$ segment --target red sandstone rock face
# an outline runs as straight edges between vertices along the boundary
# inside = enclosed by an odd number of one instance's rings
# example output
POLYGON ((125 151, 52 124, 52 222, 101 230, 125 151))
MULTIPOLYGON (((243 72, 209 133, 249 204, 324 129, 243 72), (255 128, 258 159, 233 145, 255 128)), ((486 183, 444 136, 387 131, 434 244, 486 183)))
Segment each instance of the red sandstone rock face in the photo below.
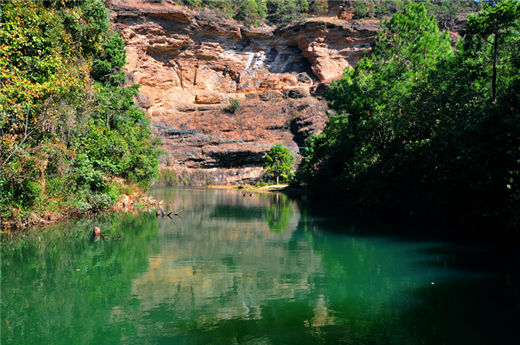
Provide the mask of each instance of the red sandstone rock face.
POLYGON ((303 57, 310 62, 310 67, 315 77, 321 82, 335 80, 340 78, 345 68, 350 67, 354 67, 364 54, 371 49, 374 36, 379 27, 379 21, 375 20, 355 21, 334 21, 330 22, 310 20, 304 23, 280 29, 275 32, 289 45, 296 45, 299 49, 303 57))
MULTIPOLYGON (((324 101, 310 95, 309 89, 317 89, 318 84, 339 78, 345 68, 354 66, 371 46, 373 37, 380 24, 376 21, 312 21, 276 29, 268 27, 250 29, 218 17, 210 12, 192 12, 167 0, 160 2, 111 0, 107 2, 113 25, 126 41, 127 49, 128 71, 134 82, 141 84, 141 94, 137 100, 154 124, 205 134, 214 138, 175 133, 157 129, 156 133, 164 137, 163 147, 168 153, 161 162, 174 168, 231 170, 234 176, 237 169, 248 167, 248 178, 261 174, 262 161, 271 144, 281 143, 290 146, 303 146, 306 136, 321 131, 327 118, 327 108, 324 101), (233 113, 229 110, 231 98, 239 101, 241 107, 233 113), (224 140, 238 140, 257 144, 248 145, 224 140)), ((222 182, 240 180, 222 173, 222 182)))

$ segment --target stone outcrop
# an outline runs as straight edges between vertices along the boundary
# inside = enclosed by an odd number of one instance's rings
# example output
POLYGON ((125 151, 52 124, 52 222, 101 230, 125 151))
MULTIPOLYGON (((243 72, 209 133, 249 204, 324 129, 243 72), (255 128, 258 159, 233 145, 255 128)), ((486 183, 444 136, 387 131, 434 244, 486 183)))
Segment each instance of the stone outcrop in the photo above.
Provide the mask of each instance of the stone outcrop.
POLYGON ((107 2, 114 28, 122 35, 127 45, 128 74, 134 82, 141 84, 140 94, 137 101, 156 126, 155 133, 163 137, 163 147, 167 152, 161 163, 176 169, 233 169, 233 174, 240 168, 256 169, 261 174, 263 157, 272 144, 280 143, 289 146, 302 146, 307 136, 322 129, 327 118, 327 106, 319 96, 323 94, 323 85, 340 77, 345 68, 354 66, 371 47, 374 35, 379 26, 379 21, 327 20, 314 20, 279 28, 266 27, 248 28, 218 17, 210 11, 191 11, 168 0, 160 2, 111 0, 107 2))
POLYGON ((220 95, 216 94, 197 94, 195 97, 195 103, 198 104, 218 104, 222 103, 222 98, 220 95))

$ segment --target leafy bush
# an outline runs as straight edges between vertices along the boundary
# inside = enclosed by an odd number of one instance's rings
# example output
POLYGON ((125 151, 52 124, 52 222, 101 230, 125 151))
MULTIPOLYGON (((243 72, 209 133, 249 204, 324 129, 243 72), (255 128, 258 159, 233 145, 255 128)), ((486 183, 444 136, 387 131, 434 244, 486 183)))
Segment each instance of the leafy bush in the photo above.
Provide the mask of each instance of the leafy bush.
POLYGON ((267 0, 267 9, 268 7, 267 18, 268 22, 275 24, 289 24, 295 21, 301 20, 305 17, 309 7, 307 0, 267 0))
POLYGON ((235 113, 238 111, 239 111, 241 105, 239 100, 234 98, 230 98, 229 101, 230 104, 228 108, 226 109, 231 113, 235 113))

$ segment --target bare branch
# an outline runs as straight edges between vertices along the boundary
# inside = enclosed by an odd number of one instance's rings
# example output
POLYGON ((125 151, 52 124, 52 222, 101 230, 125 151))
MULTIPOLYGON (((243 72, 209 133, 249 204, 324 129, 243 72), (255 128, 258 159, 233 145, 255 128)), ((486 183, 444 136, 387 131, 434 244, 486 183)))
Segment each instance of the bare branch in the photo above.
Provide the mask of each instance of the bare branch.
POLYGON ((27 138, 31 135, 34 130, 31 130, 28 134, 27 131, 23 139, 22 140, 2 164, 1 166, 3 167, 9 160, 12 156, 21 146, 27 138))

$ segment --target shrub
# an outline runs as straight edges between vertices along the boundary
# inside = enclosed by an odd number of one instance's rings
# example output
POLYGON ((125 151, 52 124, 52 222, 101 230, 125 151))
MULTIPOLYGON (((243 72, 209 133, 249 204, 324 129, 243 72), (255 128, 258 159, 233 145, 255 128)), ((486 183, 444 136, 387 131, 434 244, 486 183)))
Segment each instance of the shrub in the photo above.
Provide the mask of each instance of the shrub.
POLYGON ((230 104, 228 108, 227 109, 230 113, 234 113, 238 112, 241 106, 241 105, 239 100, 234 98, 230 98, 229 100, 230 104))
POLYGON ((179 183, 178 182, 177 176, 175 171, 170 169, 161 169, 159 173, 158 182, 163 185, 168 186, 175 186, 179 183))

